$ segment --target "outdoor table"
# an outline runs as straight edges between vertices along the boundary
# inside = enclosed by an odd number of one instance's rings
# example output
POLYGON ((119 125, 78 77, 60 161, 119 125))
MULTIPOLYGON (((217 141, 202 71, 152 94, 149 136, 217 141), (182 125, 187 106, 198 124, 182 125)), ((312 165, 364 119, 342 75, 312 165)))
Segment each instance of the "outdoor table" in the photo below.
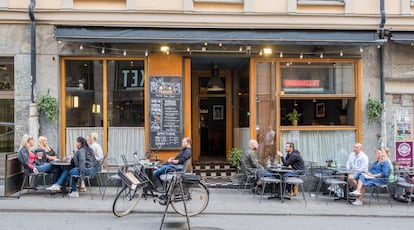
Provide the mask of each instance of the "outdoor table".
POLYGON ((71 161, 68 157, 68 159, 64 158, 65 159, 57 159, 50 162, 52 165, 63 166, 67 166, 71 165, 71 161))

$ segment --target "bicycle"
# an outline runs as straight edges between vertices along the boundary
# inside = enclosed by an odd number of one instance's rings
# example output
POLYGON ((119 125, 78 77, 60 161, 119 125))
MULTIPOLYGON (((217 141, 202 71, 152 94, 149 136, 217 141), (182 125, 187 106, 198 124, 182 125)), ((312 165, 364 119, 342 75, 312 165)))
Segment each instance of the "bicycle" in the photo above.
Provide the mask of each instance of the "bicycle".
MULTIPOLYGON (((124 216, 130 213, 138 203, 142 197, 146 198, 152 197, 154 204, 157 200, 159 204, 164 205, 171 204, 175 212, 181 215, 190 217, 195 216, 203 212, 207 208, 209 200, 209 189, 202 183, 201 179, 198 175, 188 174, 184 172, 172 172, 164 176, 168 178, 165 181, 165 192, 158 190, 154 183, 150 178, 145 171, 145 165, 139 161, 132 166, 132 170, 127 170, 131 172, 134 177, 140 182, 134 186, 123 176, 125 172, 119 171, 119 175, 123 178, 123 187, 116 196, 112 207, 112 211, 115 216, 120 217, 124 216), (180 184, 182 184, 183 192, 181 191, 180 184), (185 203, 184 207, 183 199, 185 203)), ((137 159, 137 153, 133 154, 137 159)))

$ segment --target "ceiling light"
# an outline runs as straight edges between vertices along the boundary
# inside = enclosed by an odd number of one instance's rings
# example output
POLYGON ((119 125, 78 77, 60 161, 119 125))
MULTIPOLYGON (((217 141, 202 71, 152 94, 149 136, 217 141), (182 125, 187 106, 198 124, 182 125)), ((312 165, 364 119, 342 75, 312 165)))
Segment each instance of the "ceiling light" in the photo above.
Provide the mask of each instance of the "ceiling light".
POLYGON ((162 50, 160 51, 166 53, 169 52, 169 47, 167 46, 161 46, 160 50, 162 50))
POLYGON ((208 82, 207 86, 207 90, 210 91, 215 91, 215 92, 219 91, 223 91, 225 90, 224 85, 219 76, 219 71, 218 64, 216 63, 212 63, 211 76, 208 82))
POLYGON ((263 50, 263 54, 267 55, 272 54, 272 49, 270 48, 264 48, 263 50))

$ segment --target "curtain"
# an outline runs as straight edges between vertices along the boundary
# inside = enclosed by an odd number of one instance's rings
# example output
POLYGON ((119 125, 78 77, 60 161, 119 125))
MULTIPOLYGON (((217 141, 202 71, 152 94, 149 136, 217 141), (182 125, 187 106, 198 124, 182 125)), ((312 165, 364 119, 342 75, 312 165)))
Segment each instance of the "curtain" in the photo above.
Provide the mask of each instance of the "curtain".
POLYGON ((296 150, 300 151, 304 161, 313 162, 321 165, 325 165, 325 161, 329 159, 337 161, 338 166, 345 166, 349 153, 352 152, 356 139, 356 135, 355 130, 329 130, 327 131, 281 131, 281 147, 284 151, 284 146, 286 142, 294 142, 296 150))

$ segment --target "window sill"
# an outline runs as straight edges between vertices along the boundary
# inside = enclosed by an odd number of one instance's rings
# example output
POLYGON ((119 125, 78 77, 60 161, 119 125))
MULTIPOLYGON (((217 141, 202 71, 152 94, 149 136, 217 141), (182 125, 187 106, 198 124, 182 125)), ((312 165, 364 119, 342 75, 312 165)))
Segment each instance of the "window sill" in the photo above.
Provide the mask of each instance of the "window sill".
POLYGON ((240 4, 244 3, 244 0, 193 0, 193 2, 206 3, 218 3, 235 4, 240 4))
POLYGON ((298 0, 297 3, 297 5, 319 5, 332 6, 330 5, 337 6, 341 6, 345 5, 345 2, 343 1, 331 0, 333 1, 328 1, 314 0, 316 1, 308 0, 298 0))

